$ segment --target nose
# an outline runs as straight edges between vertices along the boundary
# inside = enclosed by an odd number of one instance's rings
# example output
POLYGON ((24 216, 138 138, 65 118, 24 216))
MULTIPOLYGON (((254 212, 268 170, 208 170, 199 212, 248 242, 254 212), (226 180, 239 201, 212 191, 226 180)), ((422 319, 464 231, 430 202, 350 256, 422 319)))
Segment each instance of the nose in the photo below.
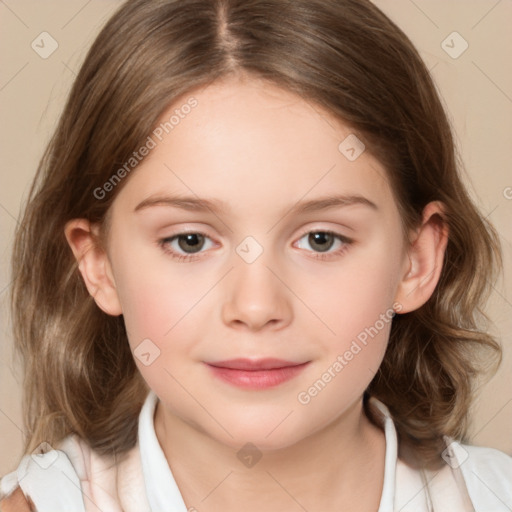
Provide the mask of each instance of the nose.
POLYGON ((223 300, 222 313, 223 322, 230 327, 242 330, 258 331, 265 328, 276 330, 283 328, 291 322, 293 314, 291 300, 293 294, 286 285, 286 281, 277 268, 267 258, 262 255, 256 261, 249 264, 242 260, 236 263, 235 267, 228 277, 223 300))

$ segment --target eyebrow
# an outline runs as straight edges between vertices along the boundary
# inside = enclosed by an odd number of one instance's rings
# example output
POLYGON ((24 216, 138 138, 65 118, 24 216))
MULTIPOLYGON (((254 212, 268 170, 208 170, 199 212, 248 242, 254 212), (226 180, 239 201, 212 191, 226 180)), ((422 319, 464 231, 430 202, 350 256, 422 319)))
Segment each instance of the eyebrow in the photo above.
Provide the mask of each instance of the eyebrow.
MULTIPOLYGON (((227 213, 229 209, 225 202, 217 199, 199 198, 198 197, 177 195, 171 196, 165 196, 156 195, 147 198, 137 205, 134 210, 135 212, 156 206, 167 206, 197 212, 227 213)), ((297 214, 315 212, 336 208, 355 205, 359 205, 366 206, 374 210, 378 210, 378 206, 370 200, 360 195, 335 195, 304 201, 300 201, 289 208, 288 213, 297 214)))

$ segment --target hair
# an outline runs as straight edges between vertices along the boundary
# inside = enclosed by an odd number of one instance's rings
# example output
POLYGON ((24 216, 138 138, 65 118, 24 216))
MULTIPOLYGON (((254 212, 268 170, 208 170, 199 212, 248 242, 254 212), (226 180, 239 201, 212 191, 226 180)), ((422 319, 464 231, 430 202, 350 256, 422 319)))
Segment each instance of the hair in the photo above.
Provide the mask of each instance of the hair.
POLYGON ((23 403, 26 454, 43 441, 53 444, 74 432, 101 454, 124 454, 137 442, 137 417, 149 389, 136 366, 130 350, 123 317, 109 316, 99 309, 86 288, 64 234, 66 221, 82 217, 105 228, 110 207, 129 177, 121 181, 99 200, 96 193, 144 143, 164 111, 174 102, 197 89, 232 76, 257 78, 293 93, 342 121, 365 143, 366 150, 384 165, 401 215, 405 233, 419 225, 425 204, 435 200, 443 202, 442 222, 448 227, 449 238, 440 279, 432 297, 418 310, 394 317, 385 359, 364 394, 365 412, 372 418, 367 398, 375 396, 389 407, 402 445, 411 447, 425 465, 439 464, 444 435, 465 441, 477 377, 488 369, 488 361, 501 362, 501 346, 484 328, 488 321, 482 308, 501 267, 501 252, 497 232, 479 213, 462 181, 462 166, 443 105, 426 66, 407 36, 369 0, 128 0, 110 18, 90 48, 73 85, 57 127, 41 159, 15 238, 13 257, 12 315, 16 350, 24 366, 23 403))

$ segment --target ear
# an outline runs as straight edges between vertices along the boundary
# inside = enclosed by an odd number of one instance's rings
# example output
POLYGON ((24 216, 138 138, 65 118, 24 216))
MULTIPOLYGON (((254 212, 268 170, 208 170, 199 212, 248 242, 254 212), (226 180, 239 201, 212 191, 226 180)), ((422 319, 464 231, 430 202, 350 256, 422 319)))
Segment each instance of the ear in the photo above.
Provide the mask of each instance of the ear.
POLYGON ((115 316, 122 314, 122 310, 118 297, 111 267, 106 251, 100 246, 99 227, 85 219, 74 219, 66 223, 64 231, 67 240, 78 263, 78 267, 84 280, 86 287, 98 306, 107 314, 115 316))
POLYGON ((423 211, 422 224, 411 241, 407 251, 408 262, 397 291, 396 300, 402 307, 396 312, 405 313, 416 310, 426 303, 433 293, 440 277, 443 265, 444 256, 448 240, 448 227, 444 219, 444 210, 442 202, 436 201, 427 204, 423 211))

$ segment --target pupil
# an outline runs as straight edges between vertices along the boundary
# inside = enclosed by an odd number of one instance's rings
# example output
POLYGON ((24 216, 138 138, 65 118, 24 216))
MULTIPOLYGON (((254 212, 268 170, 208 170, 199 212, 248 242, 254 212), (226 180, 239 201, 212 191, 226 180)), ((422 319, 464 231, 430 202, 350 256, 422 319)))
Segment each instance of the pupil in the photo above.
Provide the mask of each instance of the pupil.
POLYGON ((319 232, 310 234, 310 244, 314 249, 316 244, 320 252, 324 252, 328 250, 332 247, 332 235, 327 233, 319 232))
POLYGON ((180 248, 186 252, 189 248, 196 249, 191 252, 196 252, 201 249, 204 238, 202 235, 196 234, 188 234, 179 236, 179 244, 180 248), (185 240, 185 242, 182 241, 185 240))

